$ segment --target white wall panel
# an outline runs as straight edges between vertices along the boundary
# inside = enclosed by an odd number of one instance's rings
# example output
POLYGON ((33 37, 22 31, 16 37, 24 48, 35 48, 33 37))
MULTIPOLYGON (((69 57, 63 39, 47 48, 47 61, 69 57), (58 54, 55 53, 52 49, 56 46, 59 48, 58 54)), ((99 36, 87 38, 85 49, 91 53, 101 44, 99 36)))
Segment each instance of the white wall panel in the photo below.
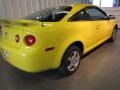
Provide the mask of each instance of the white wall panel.
POLYGON ((3 18, 6 16, 4 11, 6 11, 4 9, 2 0, 0 0, 0 17, 4 17, 3 18))
POLYGON ((0 18, 5 18, 3 17, 8 18, 12 18, 10 19, 15 18, 21 18, 33 12, 37 11, 41 9, 50 7, 55 6, 66 4, 78 3, 81 1, 79 0, 0 0, 0 18))
POLYGON ((48 0, 42 0, 42 8, 45 8, 46 7, 47 9, 48 5, 48 0))
POLYGON ((12 12, 13 10, 13 15, 15 18, 20 17, 21 17, 20 8, 18 1, 19 0, 11 0, 12 12))
POLYGON ((38 0, 38 4, 39 10, 43 8, 44 8, 44 2, 43 1, 45 0, 38 0))
MULTIPOLYGON (((18 0, 19 4, 21 17, 23 17, 27 15, 27 9, 26 4, 26 0, 18 0)), ((7 12, 7 11, 6 10, 6 12, 7 12)))
POLYGON ((39 9, 39 4, 38 0, 32 0, 32 7, 33 11, 38 11, 39 9))
POLYGON ((31 14, 33 11, 32 4, 32 0, 26 0, 27 13, 27 14, 31 14))
POLYGON ((3 7, 4 7, 6 17, 5 15, 5 17, 8 18, 13 18, 13 12, 11 2, 10 0, 2 0, 3 7))

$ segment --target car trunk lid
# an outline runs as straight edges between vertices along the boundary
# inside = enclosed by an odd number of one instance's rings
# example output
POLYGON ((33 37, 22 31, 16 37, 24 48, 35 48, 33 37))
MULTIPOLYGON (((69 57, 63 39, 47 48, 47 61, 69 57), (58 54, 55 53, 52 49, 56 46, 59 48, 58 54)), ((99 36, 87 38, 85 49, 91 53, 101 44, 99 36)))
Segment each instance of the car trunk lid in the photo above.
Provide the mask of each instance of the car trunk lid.
POLYGON ((26 24, 28 23, 25 23, 17 21, 3 20, 1 20, 0 23, 1 23, 0 26, 1 27, 0 30, 0 43, 3 44, 7 45, 12 47, 19 48, 21 44, 23 41, 24 26, 28 25, 26 24))

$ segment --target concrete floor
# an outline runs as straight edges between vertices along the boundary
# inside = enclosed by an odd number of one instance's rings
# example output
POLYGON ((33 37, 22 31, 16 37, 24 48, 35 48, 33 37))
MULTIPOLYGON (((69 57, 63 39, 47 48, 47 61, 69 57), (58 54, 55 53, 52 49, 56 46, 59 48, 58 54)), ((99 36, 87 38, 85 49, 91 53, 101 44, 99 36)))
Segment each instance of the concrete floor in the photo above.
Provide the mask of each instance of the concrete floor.
POLYGON ((88 54, 83 58, 80 66, 78 70, 72 75, 68 77, 63 77, 55 70, 53 70, 36 74, 30 74, 23 72, 20 71, 14 68, 5 61, 0 57, 0 90, 120 90, 120 31, 118 31, 118 36, 115 42, 113 43, 107 42, 103 44, 92 52, 88 54))

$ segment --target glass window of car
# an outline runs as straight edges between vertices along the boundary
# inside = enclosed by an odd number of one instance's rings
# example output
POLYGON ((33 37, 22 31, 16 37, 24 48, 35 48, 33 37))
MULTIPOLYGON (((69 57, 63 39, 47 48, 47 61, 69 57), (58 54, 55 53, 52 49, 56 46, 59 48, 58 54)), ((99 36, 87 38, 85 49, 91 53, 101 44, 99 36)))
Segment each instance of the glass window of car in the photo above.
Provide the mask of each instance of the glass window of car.
POLYGON ((94 20, 104 20, 108 17, 107 16, 103 11, 93 7, 89 8, 87 8, 86 11, 86 13, 88 13, 91 19, 94 20))
POLYGON ((80 10, 80 11, 73 15, 69 20, 70 21, 74 21, 85 20, 89 20, 90 19, 88 14, 83 10, 80 10))
POLYGON ((65 15, 66 15, 71 11, 72 7, 70 6, 62 6, 58 7, 55 7, 49 8, 39 11, 27 16, 28 17, 26 17, 23 19, 35 20, 47 22, 55 22, 59 21, 65 17, 65 15))

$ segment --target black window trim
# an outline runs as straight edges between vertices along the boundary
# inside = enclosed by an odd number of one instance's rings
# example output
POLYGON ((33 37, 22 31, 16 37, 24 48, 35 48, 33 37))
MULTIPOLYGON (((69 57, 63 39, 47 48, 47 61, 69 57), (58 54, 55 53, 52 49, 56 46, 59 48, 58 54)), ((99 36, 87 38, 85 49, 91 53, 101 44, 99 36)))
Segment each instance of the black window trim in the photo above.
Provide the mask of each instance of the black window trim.
MULTIPOLYGON (((101 20, 109 20, 106 18, 106 19, 96 19, 96 20, 91 19, 90 16, 89 16, 89 20, 71 20, 72 17, 78 13, 80 13, 82 11, 86 12, 87 14, 86 9, 93 8, 98 10, 103 13, 105 16, 108 17, 107 14, 101 9, 95 6, 88 6, 82 9, 77 11, 75 14, 74 14, 67 20, 68 22, 79 22, 79 21, 101 21, 101 20)), ((89 15, 89 14, 88 15, 89 15)))
POLYGON ((85 8, 85 12, 87 8, 88 9, 92 9, 90 8, 96 9, 105 15, 106 17, 106 19, 95 19, 97 20, 93 19, 95 20, 91 19, 89 20, 93 21, 97 21, 108 20, 107 16, 108 17, 106 13, 101 9, 95 6, 89 6, 85 8))
MULTIPOLYGON (((83 9, 82 9, 78 11, 74 14, 68 19, 68 22, 73 22, 86 21, 91 21, 89 20, 71 20, 74 16, 82 11, 86 12, 84 7, 83 9)), ((90 20, 90 17, 89 18, 90 20)))

